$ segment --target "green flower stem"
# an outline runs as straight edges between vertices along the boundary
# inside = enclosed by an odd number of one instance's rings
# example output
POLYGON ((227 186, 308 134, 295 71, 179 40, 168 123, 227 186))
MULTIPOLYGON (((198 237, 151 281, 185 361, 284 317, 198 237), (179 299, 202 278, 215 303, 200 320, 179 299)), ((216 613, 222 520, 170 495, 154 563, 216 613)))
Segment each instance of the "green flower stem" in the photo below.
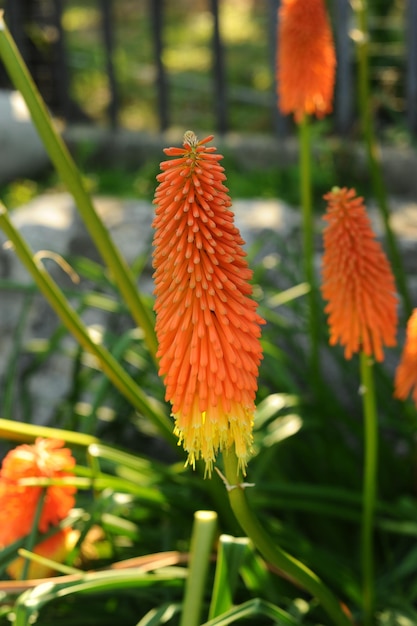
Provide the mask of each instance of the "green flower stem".
POLYGON ((360 358, 361 382, 364 416, 364 437, 365 453, 363 487, 362 538, 362 542, 363 609, 364 613, 363 626, 369 626, 373 625, 374 606, 375 602, 374 595, 374 554, 373 546, 374 524, 377 488, 378 425, 374 385, 372 364, 367 356, 361 351, 360 358))
POLYGON ((248 503, 244 489, 241 485, 243 480, 238 468, 238 461, 234 451, 230 451, 223 455, 226 476, 230 486, 238 485, 229 491, 229 498, 232 509, 239 523, 246 534, 253 542, 256 547, 267 561, 288 575, 295 583, 299 585, 320 601, 323 607, 337 626, 352 626, 353 623, 343 610, 338 600, 317 575, 300 562, 277 546, 254 515, 248 503))
POLYGON ((319 371, 319 330, 317 314, 317 304, 316 300, 317 294, 316 283, 314 269, 314 225, 312 209, 311 155, 310 129, 308 116, 304 115, 299 125, 300 165, 302 222, 303 240, 303 254, 305 279, 309 286, 308 299, 309 306, 308 315, 309 331, 311 344, 310 365, 312 378, 315 383, 318 383, 319 371))
POLYGON ((356 43, 358 66, 358 85, 359 109, 362 128, 373 188, 384 225, 388 249, 399 291, 403 300, 405 317, 408 318, 412 310, 412 304, 408 288, 403 264, 396 239, 391 227, 389 206, 381 166, 380 155, 376 140, 372 116, 372 101, 370 89, 369 68, 369 40, 368 17, 368 5, 367 0, 362 0, 354 3, 358 26, 358 34, 356 43))
POLYGON ((152 317, 148 309, 143 302, 134 280, 133 274, 112 240, 108 231, 94 208, 92 201, 84 186, 81 176, 65 144, 53 125, 51 118, 7 27, 3 19, 3 12, 0 12, 0 56, 15 87, 22 95, 30 112, 33 122, 36 127, 51 160, 60 176, 73 196, 79 211, 95 244, 117 285, 135 321, 143 330, 146 343, 151 355, 155 359, 157 344, 152 317))
POLYGON ((176 446, 176 439, 173 434, 171 422, 159 408, 157 404, 153 404, 140 388, 126 372, 120 364, 108 351, 105 347, 95 342, 80 318, 68 302, 62 292, 47 272, 39 259, 34 259, 32 252, 12 223, 4 206, 0 204, 0 226, 13 244, 16 253, 37 284, 40 290, 58 315, 66 327, 73 335, 79 344, 88 352, 92 354, 97 358, 102 370, 119 390, 131 403, 137 409, 149 418, 168 442, 176 446))
POLYGON ((212 511, 197 511, 194 517, 194 521, 190 551, 190 560, 187 577, 180 626, 199 626, 201 623, 201 616, 203 605, 207 574, 210 561, 210 557, 217 525, 217 514, 212 511))

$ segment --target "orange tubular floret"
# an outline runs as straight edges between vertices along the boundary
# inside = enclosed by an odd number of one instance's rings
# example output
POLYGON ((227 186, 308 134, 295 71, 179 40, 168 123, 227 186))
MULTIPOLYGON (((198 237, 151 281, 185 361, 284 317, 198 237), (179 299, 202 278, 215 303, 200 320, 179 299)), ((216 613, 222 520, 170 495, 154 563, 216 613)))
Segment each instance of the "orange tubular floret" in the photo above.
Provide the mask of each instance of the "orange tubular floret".
POLYGON ((222 157, 205 144, 212 140, 212 135, 199 142, 191 131, 186 132, 182 149, 170 147, 163 152, 176 158, 162 163, 154 201, 156 208, 153 262, 154 267, 156 328, 159 345, 160 372, 166 385, 166 399, 171 402, 175 423, 174 431, 188 453, 188 463, 193 466, 200 457, 206 462, 206 472, 210 474, 217 453, 234 445, 242 471, 244 471, 251 446, 258 369, 262 356, 260 344, 260 325, 264 323, 256 311, 257 305, 251 298, 252 289, 248 282, 253 274, 248 267, 242 247, 243 241, 234 223, 234 215, 229 209, 231 201, 224 183, 224 169, 218 162, 222 157))
POLYGON ((389 264, 380 244, 376 240, 362 198, 356 196, 354 189, 336 188, 324 196, 328 203, 325 219, 327 223, 324 233, 323 277, 322 294, 327 303, 325 311, 328 315, 331 346, 339 343, 345 347, 345 356, 348 360, 355 353, 362 350, 367 356, 373 356, 378 361, 383 361, 383 346, 391 347, 396 345, 397 311, 397 303, 394 278, 389 264))

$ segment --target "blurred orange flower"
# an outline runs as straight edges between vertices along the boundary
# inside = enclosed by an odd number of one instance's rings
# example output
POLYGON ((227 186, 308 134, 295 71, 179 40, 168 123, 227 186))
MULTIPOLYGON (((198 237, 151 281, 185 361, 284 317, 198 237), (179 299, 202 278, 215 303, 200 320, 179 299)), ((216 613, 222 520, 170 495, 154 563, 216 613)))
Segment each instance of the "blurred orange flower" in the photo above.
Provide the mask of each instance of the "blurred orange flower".
POLYGON ((50 486, 44 489, 40 487, 24 486, 18 483, 21 478, 41 477, 56 478, 70 475, 75 462, 70 450, 64 447, 64 442, 59 440, 38 438, 33 445, 24 444, 16 447, 8 453, 4 459, 0 473, 0 546, 5 546, 28 534, 31 530, 40 496, 44 493, 43 506, 39 522, 39 528, 40 532, 46 532, 50 525, 56 525, 61 519, 65 518, 70 510, 74 505, 74 495, 76 488, 72 486, 50 486))
POLYGON ((338 342, 345 347, 345 355, 347 359, 360 350, 379 361, 383 360, 383 346, 396 346, 397 306, 394 278, 388 261, 380 245, 376 240, 362 198, 356 196, 355 189, 335 188, 323 197, 328 201, 327 212, 324 218, 328 223, 324 231, 323 279, 322 290, 323 297, 328 303, 324 311, 329 314, 330 344, 334 345, 338 342))
MULTIPOLYGON (((79 531, 68 528, 64 528, 35 546, 33 552, 38 555, 59 563, 63 562, 72 549, 74 548, 80 535, 79 531)), ((29 565, 27 576, 28 579, 38 579, 56 575, 56 570, 51 566, 32 560, 29 565)), ((22 557, 18 557, 8 565, 7 572, 11 578, 18 580, 22 577, 23 570, 26 559, 22 557)))
POLYGON ((323 0, 282 0, 279 12, 277 62, 277 86, 280 111, 284 114, 293 113, 296 121, 300 122, 305 114, 314 114, 319 118, 331 112, 335 79, 336 59, 332 35, 323 0))
POLYGON ((217 452, 227 449, 234 444, 240 467, 244 470, 251 445, 255 395, 257 387, 258 366, 261 360, 260 327, 264 320, 256 313, 257 304, 251 299, 252 289, 249 282, 253 274, 248 267, 242 247, 244 243, 235 225, 228 190, 224 185, 224 168, 218 164, 222 156, 215 153, 215 148, 206 146, 212 136, 199 141, 191 131, 186 131, 182 148, 168 148, 163 152, 176 158, 162 163, 154 201, 156 208, 154 247, 156 331, 159 343, 160 374, 165 377, 166 397, 172 404, 176 433, 188 454, 188 463, 194 467, 196 459, 202 458, 206 464, 206 471, 209 475, 217 452))
POLYGON ((400 399, 406 399, 409 393, 412 392, 412 397, 417 407, 417 308, 415 308, 412 313, 407 323, 406 340, 403 350, 400 362, 397 368, 395 378, 395 387, 394 396, 400 399))

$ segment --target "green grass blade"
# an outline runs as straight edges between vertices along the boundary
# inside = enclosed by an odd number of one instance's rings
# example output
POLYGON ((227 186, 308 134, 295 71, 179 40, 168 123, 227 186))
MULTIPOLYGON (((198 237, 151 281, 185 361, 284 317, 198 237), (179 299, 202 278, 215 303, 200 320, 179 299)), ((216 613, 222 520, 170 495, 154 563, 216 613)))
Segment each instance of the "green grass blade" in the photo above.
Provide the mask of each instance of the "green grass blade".
POLYGON ((138 622, 136 626, 157 626, 168 623, 172 618, 180 612, 182 604, 169 603, 157 608, 150 611, 138 622))
POLYGON ((233 606, 233 597, 238 579, 239 571, 247 553, 250 540, 244 537, 238 538, 227 535, 221 535, 219 541, 214 582, 212 595, 209 612, 209 619, 212 619, 228 611, 233 606))
MULTIPOLYGON (((28 562, 32 561, 50 568, 53 570, 62 574, 83 574, 82 570, 71 567, 64 564, 45 557, 39 555, 27 549, 22 548, 18 550, 18 556, 25 558, 28 562)), ((24 579, 23 575, 21 579, 24 579)))
POLYGON ((284 594, 288 589, 288 581, 269 572, 265 562, 258 554, 255 550, 252 544, 249 544, 249 548, 246 552, 245 559, 240 572, 242 579, 246 587, 253 596, 261 596, 266 600, 271 602, 275 601, 278 591, 282 590, 284 594))
POLYGON ((81 581, 68 582, 64 583, 45 582, 32 589, 26 591, 18 597, 15 606, 15 626, 26 626, 32 622, 33 618, 44 605, 54 600, 63 598, 72 595, 111 592, 117 589, 125 589, 137 587, 148 587, 157 584, 182 584, 183 579, 186 575, 186 571, 182 568, 168 568, 152 573, 137 571, 117 571, 107 570, 86 574, 81 581))
POLYGON ((275 605, 257 598, 255 598, 231 609, 224 614, 201 625, 202 626, 226 626, 238 621, 256 616, 261 616, 268 617, 274 620, 277 626, 299 626, 299 621, 295 619, 290 615, 275 605))
POLYGON ((79 490, 89 490, 93 489, 99 492, 109 489, 123 493, 131 494, 141 499, 144 503, 161 507, 165 502, 165 497, 158 489, 146 488, 124 479, 103 474, 89 478, 85 477, 64 477, 55 479, 46 477, 32 477, 20 479, 19 484, 22 486, 35 486, 39 487, 60 486, 74 486, 79 490))
POLYGON ((96 437, 82 433, 61 429, 18 422, 0 418, 0 439, 4 439, 22 442, 32 442, 38 437, 60 439, 71 445, 77 445, 83 447, 87 447, 100 441, 96 437))

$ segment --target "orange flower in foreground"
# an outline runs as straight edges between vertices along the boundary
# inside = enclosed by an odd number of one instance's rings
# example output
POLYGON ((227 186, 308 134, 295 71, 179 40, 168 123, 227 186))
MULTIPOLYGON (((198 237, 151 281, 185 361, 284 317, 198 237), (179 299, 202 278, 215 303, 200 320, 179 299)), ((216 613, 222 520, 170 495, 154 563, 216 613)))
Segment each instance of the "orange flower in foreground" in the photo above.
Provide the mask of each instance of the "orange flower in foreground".
POLYGON ((0 546, 5 546, 28 534, 31 530, 39 500, 44 492, 43 506, 39 522, 39 532, 46 532, 50 525, 56 525, 61 519, 65 518, 70 510, 74 505, 74 494, 77 488, 70 486, 49 486, 45 490, 41 487, 24 486, 18 483, 21 478, 43 477, 54 478, 70 475, 75 462, 70 450, 63 447, 64 442, 58 440, 38 438, 33 445, 20 445, 9 452, 4 459, 0 473, 0 546))
POLYGON ((338 342, 345 347, 345 357, 349 359, 353 354, 362 349, 367 356, 373 355, 378 362, 383 360, 383 346, 395 346, 397 320, 395 286, 394 278, 386 257, 372 230, 371 224, 361 197, 355 197, 355 189, 335 188, 324 197, 328 203, 325 219, 328 223, 324 231, 323 277, 322 292, 324 298, 328 303, 324 311, 329 314, 330 344, 334 345, 338 342))
POLYGON ((403 350, 400 362, 397 368, 395 378, 395 388, 394 397, 405 400, 411 391, 413 400, 417 406, 417 308, 415 308, 410 317, 407 324, 406 341, 403 350))
POLYGON ((323 0, 282 0, 279 12, 277 62, 277 86, 280 110, 284 114, 294 113, 295 119, 299 123, 305 114, 314 114, 319 117, 331 112, 335 78, 336 59, 332 35, 323 0))
MULTIPOLYGON (((35 546, 33 552, 38 555, 59 563, 63 562, 67 556, 75 546, 80 535, 79 531, 68 528, 64 528, 35 546)), ((56 575, 56 570, 51 566, 33 561, 31 561, 28 569, 27 578, 32 579, 38 579, 56 575)), ((7 572, 11 578, 18 580, 22 577, 23 570, 26 559, 22 557, 18 557, 8 565, 7 572)))
POLYGON ((261 359, 260 326, 263 322, 256 310, 257 304, 250 298, 252 289, 248 282, 251 277, 242 247, 243 241, 235 225, 228 190, 224 185, 224 168, 218 164, 222 156, 215 153, 215 148, 206 146, 212 135, 199 142, 192 131, 186 131, 182 148, 168 148, 163 152, 176 158, 162 163, 154 201, 156 208, 154 247, 156 331, 159 343, 160 374, 165 376, 166 399, 170 401, 175 422, 175 431, 188 454, 188 462, 193 466, 200 457, 206 462, 206 472, 210 474, 217 451, 227 449, 234 444, 240 467, 244 470, 251 445, 255 395, 257 387, 258 367, 261 359))

